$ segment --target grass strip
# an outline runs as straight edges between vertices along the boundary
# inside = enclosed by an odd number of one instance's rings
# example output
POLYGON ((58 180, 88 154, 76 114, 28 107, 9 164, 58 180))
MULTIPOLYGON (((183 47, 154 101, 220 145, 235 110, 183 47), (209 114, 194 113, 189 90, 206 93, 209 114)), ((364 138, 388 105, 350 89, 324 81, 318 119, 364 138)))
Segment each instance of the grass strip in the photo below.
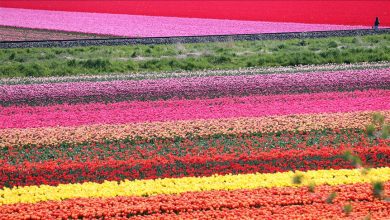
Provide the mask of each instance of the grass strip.
POLYGON ((210 43, 201 43, 166 45, 109 46, 95 47, 61 48, 0 49, 0 77, 13 77, 32 76, 36 77, 49 76, 59 76, 88 74, 121 73, 136 72, 187 71, 213 69, 234 69, 246 67, 262 67, 336 63, 350 63, 386 61, 390 61, 390 34, 383 35, 346 37, 335 37, 320 39, 298 39, 281 41, 277 40, 257 41, 237 41, 210 43))

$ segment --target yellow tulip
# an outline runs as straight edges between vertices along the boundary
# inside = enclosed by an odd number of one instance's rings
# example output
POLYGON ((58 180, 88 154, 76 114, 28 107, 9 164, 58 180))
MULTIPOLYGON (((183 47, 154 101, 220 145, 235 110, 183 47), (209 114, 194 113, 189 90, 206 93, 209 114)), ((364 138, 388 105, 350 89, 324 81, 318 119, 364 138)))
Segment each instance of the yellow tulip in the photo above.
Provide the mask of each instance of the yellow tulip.
POLYGON ((178 194, 191 191, 229 190, 279 187, 297 187, 310 184, 321 185, 325 184, 334 185, 360 183, 375 181, 390 181, 390 167, 371 169, 367 175, 362 174, 361 169, 343 170, 319 170, 315 171, 299 172, 303 177, 302 184, 293 184, 292 179, 296 174, 292 172, 265 174, 218 175, 214 175, 209 177, 194 177, 172 178, 149 180, 137 180, 133 181, 125 180, 120 182, 112 181, 106 181, 102 183, 89 182, 73 184, 61 184, 57 186, 50 186, 46 185, 9 188, 0 189, 0 205, 7 204, 22 203, 36 203, 41 201, 54 200, 61 200, 73 198, 114 197, 117 196, 150 196, 160 194, 178 194))

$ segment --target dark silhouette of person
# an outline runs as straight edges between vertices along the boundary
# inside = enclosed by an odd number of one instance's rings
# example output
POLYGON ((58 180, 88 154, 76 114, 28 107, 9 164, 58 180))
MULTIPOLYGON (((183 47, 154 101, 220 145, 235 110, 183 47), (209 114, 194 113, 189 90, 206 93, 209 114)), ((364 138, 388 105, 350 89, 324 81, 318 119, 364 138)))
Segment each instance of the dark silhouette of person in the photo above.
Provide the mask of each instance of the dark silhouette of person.
POLYGON ((379 19, 377 16, 374 24, 374 29, 376 32, 379 28, 379 23, 380 25, 379 19))

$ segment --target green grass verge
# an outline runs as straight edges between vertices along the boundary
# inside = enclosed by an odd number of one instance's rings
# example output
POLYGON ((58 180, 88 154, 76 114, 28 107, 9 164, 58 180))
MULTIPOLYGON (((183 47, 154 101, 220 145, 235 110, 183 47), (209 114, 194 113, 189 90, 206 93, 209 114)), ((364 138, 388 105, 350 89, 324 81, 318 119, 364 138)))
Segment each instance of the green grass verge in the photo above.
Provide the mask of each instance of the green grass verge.
POLYGON ((163 45, 106 46, 96 47, 60 48, 7 49, 0 49, 0 77, 41 76, 57 76, 87 74, 116 73, 154 71, 166 71, 214 69, 234 69, 242 67, 285 66, 304 64, 349 63, 377 61, 390 61, 390 34, 381 35, 354 37, 336 37, 319 39, 291 40, 244 41, 228 42, 163 45))

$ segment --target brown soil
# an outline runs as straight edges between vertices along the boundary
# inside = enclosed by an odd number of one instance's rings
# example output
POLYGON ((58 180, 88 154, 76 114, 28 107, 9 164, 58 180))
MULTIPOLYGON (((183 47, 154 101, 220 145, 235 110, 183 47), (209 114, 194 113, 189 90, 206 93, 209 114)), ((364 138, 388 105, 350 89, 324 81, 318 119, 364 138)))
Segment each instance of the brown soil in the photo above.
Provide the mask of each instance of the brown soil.
POLYGON ((73 32, 56 31, 50 30, 33 29, 27 28, 10 27, 6 26, 0 26, 0 41, 30 41, 35 40, 60 40, 83 39, 89 39, 108 38, 112 38, 115 36, 104 35, 88 34, 73 32))

